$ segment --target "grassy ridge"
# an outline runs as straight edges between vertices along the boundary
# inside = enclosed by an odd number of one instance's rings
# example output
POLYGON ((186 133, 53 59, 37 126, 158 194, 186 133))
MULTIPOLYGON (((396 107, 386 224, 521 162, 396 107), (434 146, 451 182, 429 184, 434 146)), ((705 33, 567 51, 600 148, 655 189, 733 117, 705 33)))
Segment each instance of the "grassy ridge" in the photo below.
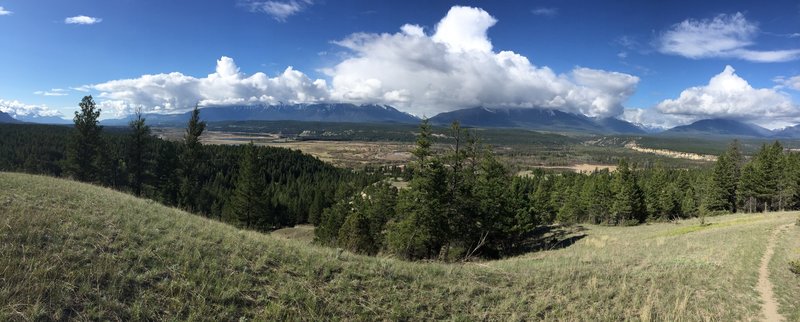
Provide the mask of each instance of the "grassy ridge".
MULTIPOLYGON (((113 191, 71 181, 19 174, 0 173, 0 319, 191 319, 195 320, 272 319, 451 319, 529 320, 533 319, 638 320, 757 320, 761 304, 755 289, 758 265, 771 229, 794 221, 796 214, 736 215, 712 218, 710 228, 673 234, 669 232, 697 225, 696 221, 635 227, 586 227, 576 244, 562 249, 540 252, 501 261, 467 264, 410 263, 387 258, 363 257, 262 234, 245 231, 113 191)), ((782 312, 797 312, 800 288, 777 289, 782 312)), ((795 276, 775 276, 774 285, 784 284, 795 276)), ((773 268, 786 268, 785 263, 774 263, 773 268)), ((788 232, 797 235, 796 225, 788 232)))

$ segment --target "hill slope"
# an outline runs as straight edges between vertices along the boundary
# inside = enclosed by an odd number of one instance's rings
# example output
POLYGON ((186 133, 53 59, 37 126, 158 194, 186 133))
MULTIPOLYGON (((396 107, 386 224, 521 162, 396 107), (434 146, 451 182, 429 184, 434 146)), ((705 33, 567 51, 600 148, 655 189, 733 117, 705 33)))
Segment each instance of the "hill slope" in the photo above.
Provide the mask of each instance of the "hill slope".
MULTIPOLYGON (((796 214, 737 215, 712 218, 713 225, 700 227, 693 221, 632 227, 588 227, 570 240, 578 240, 573 246, 500 261, 472 264, 411 263, 385 258, 369 258, 242 230, 110 190, 65 180, 19 174, 0 173, 0 290, 0 319, 173 320, 235 320, 241 317, 260 320, 389 319, 421 320, 440 319, 487 320, 754 320, 760 318, 761 306, 756 288, 759 264, 772 230, 793 222, 796 214)), ((791 275, 772 274, 781 313, 789 320, 799 318, 800 288, 791 275)), ((780 236, 779 245, 797 248, 800 232, 794 225, 780 236)), ((779 247, 770 267, 783 272, 786 264, 775 261, 795 254, 779 254, 779 247)))

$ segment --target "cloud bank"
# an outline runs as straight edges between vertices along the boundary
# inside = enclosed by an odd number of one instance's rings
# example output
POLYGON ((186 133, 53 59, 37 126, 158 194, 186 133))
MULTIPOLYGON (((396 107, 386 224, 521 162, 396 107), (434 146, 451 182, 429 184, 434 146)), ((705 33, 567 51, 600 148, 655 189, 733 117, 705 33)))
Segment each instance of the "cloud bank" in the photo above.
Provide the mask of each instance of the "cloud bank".
POLYGON ((305 74, 290 67, 281 74, 271 78, 260 72, 249 76, 242 74, 232 58, 224 57, 217 61, 216 71, 202 79, 177 72, 143 76, 131 79, 116 80, 80 87, 99 92, 99 105, 117 115, 124 115, 137 108, 152 112, 177 112, 186 110, 197 103, 204 105, 303 103, 332 101, 341 102, 390 104, 412 114, 432 116, 441 112, 476 106, 501 107, 551 108, 593 116, 616 116, 623 112, 623 104, 634 92, 640 78, 628 74, 578 67, 565 74, 559 74, 544 66, 536 66, 525 57, 511 51, 495 51, 486 32, 498 21, 482 9, 467 7, 453 7, 429 35, 418 25, 404 24, 396 34, 377 34, 355 33, 335 43, 349 51, 349 57, 324 71, 332 80, 330 85, 323 79, 312 80, 305 74))
POLYGON ((0 16, 3 16, 10 15, 14 12, 8 10, 1 6, 0 7, 0 16))
POLYGON ((8 114, 15 118, 28 117, 62 117, 62 114, 58 111, 50 108, 44 105, 36 105, 26 104, 16 100, 6 100, 0 99, 0 111, 8 114))
POLYGON ((664 100, 651 109, 630 109, 625 111, 622 118, 628 121, 639 124, 645 124, 655 127, 666 128, 690 123, 701 119, 716 118, 733 119, 757 124, 772 129, 783 127, 796 124, 800 118, 800 106, 794 103, 789 95, 775 88, 754 88, 744 79, 735 73, 735 69, 727 65, 722 72, 712 77, 706 85, 691 87, 683 90, 677 98, 664 100))
POLYGON ((162 113, 181 112, 197 104, 204 106, 217 105, 276 104, 281 102, 292 103, 302 103, 322 101, 329 97, 325 80, 312 80, 304 74, 289 67, 281 74, 271 78, 261 72, 248 76, 240 72, 233 59, 223 56, 217 62, 215 72, 201 79, 176 72, 166 74, 144 75, 138 78, 118 80, 97 84, 84 86, 83 88, 101 92, 98 96, 100 107, 118 117, 126 115, 139 108, 146 112, 157 112, 162 113))
POLYGON ((758 50, 750 49, 755 43, 755 39, 759 32, 758 25, 747 20, 741 12, 729 15, 722 14, 710 19, 697 20, 688 19, 674 25, 663 33, 656 41, 656 47, 661 53, 681 56, 693 59, 714 58, 733 58, 756 62, 783 62, 795 60, 800 58, 800 49, 768 50, 758 50))
POLYGON ((86 15, 81 15, 77 16, 65 18, 64 22, 67 24, 71 24, 88 25, 96 24, 102 22, 101 18, 85 16, 86 15))
POLYGON ((467 7, 453 7, 436 26, 433 34, 426 34, 422 27, 408 24, 401 27, 401 31, 393 34, 355 34, 335 43, 353 52, 352 56, 326 71, 332 79, 331 97, 336 100, 365 103, 380 103, 391 104, 413 114, 431 116, 441 112, 476 106, 497 107, 532 107, 551 108, 593 116, 616 116, 623 112, 623 104, 634 92, 640 78, 626 74, 579 67, 566 74, 558 74, 546 66, 536 66, 526 57, 511 51, 495 51, 486 31, 498 21, 482 9, 467 7))
MULTIPOLYGON (((482 9, 455 6, 430 30, 414 24, 405 24, 395 33, 354 33, 334 43, 346 51, 345 58, 323 71, 331 80, 314 79, 290 67, 272 77, 260 72, 250 75, 242 73, 232 58, 222 56, 217 62, 215 71, 202 78, 177 72, 149 75, 83 86, 76 89, 98 93, 98 105, 113 117, 123 117, 139 107, 146 112, 173 113, 185 111, 193 106, 336 102, 389 104, 418 116, 434 116, 438 113, 477 106, 490 107, 549 108, 596 117, 617 117, 651 127, 666 128, 706 118, 727 118, 754 122, 773 129, 800 121, 799 107, 782 88, 800 89, 800 77, 775 79, 780 85, 773 88, 754 88, 728 65, 706 84, 685 89, 675 98, 665 100, 647 109, 626 109, 622 106, 636 90, 640 78, 627 74, 577 66, 566 73, 558 73, 546 66, 536 65, 526 57, 512 51, 495 49, 487 31, 499 21, 482 9)), ((720 16, 708 21, 687 21, 673 27, 675 34, 664 34, 672 51, 696 58, 719 56, 749 46, 758 27, 738 15, 720 16), (712 32, 705 41, 692 38, 682 31, 712 32)))

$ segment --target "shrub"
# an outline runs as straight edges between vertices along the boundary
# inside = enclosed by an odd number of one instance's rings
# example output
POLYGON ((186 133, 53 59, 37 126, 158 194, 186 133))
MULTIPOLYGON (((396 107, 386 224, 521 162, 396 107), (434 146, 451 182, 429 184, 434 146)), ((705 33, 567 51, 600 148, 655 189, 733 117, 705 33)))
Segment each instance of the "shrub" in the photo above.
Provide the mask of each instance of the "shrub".
POLYGON ((800 275, 800 259, 796 260, 793 260, 789 262, 789 270, 794 273, 798 275, 800 275))

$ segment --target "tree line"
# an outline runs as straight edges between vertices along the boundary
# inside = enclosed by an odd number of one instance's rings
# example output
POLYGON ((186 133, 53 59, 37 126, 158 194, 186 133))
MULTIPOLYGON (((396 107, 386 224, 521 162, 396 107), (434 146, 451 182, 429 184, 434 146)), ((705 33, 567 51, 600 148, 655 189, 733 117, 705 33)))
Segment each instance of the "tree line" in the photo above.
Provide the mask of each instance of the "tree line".
POLYGON ((317 240, 321 243, 365 254, 389 254, 408 259, 432 259, 455 260, 473 256, 498 257, 513 255, 525 251, 542 226, 586 223, 608 225, 635 225, 650 221, 665 221, 743 211, 749 212, 800 209, 800 154, 785 151, 780 143, 764 144, 759 152, 748 160, 741 154, 738 142, 734 141, 713 166, 705 169, 686 169, 670 168, 661 163, 645 168, 639 168, 622 159, 614 171, 598 170, 587 173, 557 172, 537 169, 529 176, 515 176, 493 156, 490 148, 482 146, 475 135, 453 123, 449 151, 434 150, 430 126, 424 121, 420 127, 413 162, 410 166, 411 180, 408 188, 399 190, 381 181, 357 191, 325 210, 316 232, 317 240))
MULTIPOLYGON (((105 128, 99 124, 100 111, 90 95, 83 98, 74 117, 74 127, 21 124, 0 126, 0 171, 18 171, 64 177, 105 186, 124 191, 212 218, 257 230, 268 230, 301 223, 318 222, 324 208, 328 208, 344 190, 361 188, 377 180, 377 174, 340 169, 298 151, 274 147, 203 145, 200 140, 206 125, 200 118, 200 110, 195 108, 181 141, 169 141, 155 137, 142 114, 137 112, 127 128, 105 128)), ((374 169, 374 173, 380 173, 384 169, 374 169)))

